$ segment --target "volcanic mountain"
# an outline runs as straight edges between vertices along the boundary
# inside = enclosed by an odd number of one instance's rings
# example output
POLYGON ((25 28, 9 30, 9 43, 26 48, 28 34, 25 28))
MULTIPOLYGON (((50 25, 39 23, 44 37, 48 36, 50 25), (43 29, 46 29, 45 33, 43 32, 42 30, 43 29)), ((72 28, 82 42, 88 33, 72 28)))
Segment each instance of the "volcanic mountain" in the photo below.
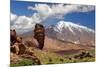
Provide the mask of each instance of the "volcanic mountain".
MULTIPOLYGON (((50 39, 54 39, 65 42, 71 42, 77 44, 86 45, 91 46, 95 46, 95 31, 85 26, 77 24, 70 22, 61 21, 53 25, 51 25, 48 27, 46 27, 45 31, 46 37, 49 37, 50 39)), ((22 35, 22 36, 27 37, 32 37, 34 35, 33 32, 34 31, 31 31, 27 32, 23 34, 22 35)))
POLYGON ((95 42, 95 34, 94 30, 91 29, 85 26, 84 26, 70 22, 61 21, 57 23, 57 24, 49 26, 50 27, 46 28, 46 36, 48 36, 48 37, 60 40, 68 42, 66 41, 68 41, 78 44, 85 45, 89 45, 94 46, 95 42))

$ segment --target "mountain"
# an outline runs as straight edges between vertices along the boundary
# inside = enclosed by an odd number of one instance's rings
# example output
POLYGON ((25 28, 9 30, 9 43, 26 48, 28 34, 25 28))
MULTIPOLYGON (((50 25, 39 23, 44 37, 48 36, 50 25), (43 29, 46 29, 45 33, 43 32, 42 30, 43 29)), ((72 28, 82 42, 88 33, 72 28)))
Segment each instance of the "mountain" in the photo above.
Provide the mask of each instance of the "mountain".
MULTIPOLYGON (((52 39, 54 39, 65 42, 69 42, 77 44, 86 45, 91 46, 95 46, 95 31, 85 26, 77 24, 70 22, 61 21, 56 24, 52 25, 51 25, 48 27, 46 27, 45 32, 46 36, 52 39)), ((26 37, 32 37, 34 35, 33 32, 34 31, 29 31, 27 32, 22 34, 21 36, 26 37)))
POLYGON ((46 35, 49 37, 57 39, 64 41, 68 41, 79 44, 86 45, 90 45, 94 46, 95 42, 95 34, 94 30, 91 29, 81 25, 70 22, 61 21, 57 23, 57 24, 49 26, 50 27, 46 28, 46 35))

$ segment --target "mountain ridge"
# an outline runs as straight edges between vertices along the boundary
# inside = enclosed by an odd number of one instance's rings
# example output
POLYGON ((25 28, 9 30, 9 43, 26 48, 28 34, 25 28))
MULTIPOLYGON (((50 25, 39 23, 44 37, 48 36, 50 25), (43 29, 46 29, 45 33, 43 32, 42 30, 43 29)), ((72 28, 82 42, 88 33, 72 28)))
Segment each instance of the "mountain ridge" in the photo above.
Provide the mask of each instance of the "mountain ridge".
POLYGON ((78 42, 83 43, 86 45, 86 44, 90 44, 94 45, 95 39, 95 31, 91 29, 86 27, 86 26, 79 25, 71 22, 59 21, 61 22, 59 22, 55 25, 49 26, 46 30, 46 35, 49 37, 58 39, 66 41, 78 42))
MULTIPOLYGON (((61 21, 57 23, 58 24, 52 25, 50 26, 45 29, 45 36, 49 37, 50 38, 59 40, 65 42, 70 42, 78 44, 89 45, 90 45, 94 46, 95 42, 95 31, 91 29, 84 26, 80 25, 70 22, 61 21)), ((27 32, 23 34, 22 35, 22 36, 27 37, 27 36, 32 37, 34 35, 33 31, 28 31, 30 32, 27 32)))

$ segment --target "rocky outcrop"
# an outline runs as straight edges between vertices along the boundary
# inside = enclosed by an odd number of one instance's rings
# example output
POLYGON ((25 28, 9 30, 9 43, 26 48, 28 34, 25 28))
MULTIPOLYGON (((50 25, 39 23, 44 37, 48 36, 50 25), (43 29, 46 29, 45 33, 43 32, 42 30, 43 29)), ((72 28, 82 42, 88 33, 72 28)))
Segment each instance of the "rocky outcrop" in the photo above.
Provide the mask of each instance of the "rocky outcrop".
POLYGON ((24 59, 28 59, 32 60, 34 64, 36 64, 40 65, 41 63, 39 59, 35 56, 34 52, 34 48, 38 47, 36 45, 36 41, 32 39, 33 40, 27 40, 23 42, 23 41, 22 37, 18 36, 17 37, 16 30, 10 30, 11 36, 10 34, 11 40, 10 38, 11 42, 10 40, 11 44, 10 42, 11 46, 10 47, 11 52, 10 57, 10 62, 15 64, 20 60, 24 59))
POLYGON ((35 26, 34 33, 34 38, 38 41, 39 45, 38 48, 42 50, 44 46, 45 35, 45 31, 44 26, 40 24, 36 24, 35 26))
POLYGON ((88 52, 82 52, 78 55, 75 55, 74 58, 77 59, 81 59, 89 57, 91 57, 89 58, 94 57, 88 52))
POLYGON ((12 30, 11 28, 10 33, 10 42, 12 46, 16 41, 17 36, 16 31, 15 29, 12 30))

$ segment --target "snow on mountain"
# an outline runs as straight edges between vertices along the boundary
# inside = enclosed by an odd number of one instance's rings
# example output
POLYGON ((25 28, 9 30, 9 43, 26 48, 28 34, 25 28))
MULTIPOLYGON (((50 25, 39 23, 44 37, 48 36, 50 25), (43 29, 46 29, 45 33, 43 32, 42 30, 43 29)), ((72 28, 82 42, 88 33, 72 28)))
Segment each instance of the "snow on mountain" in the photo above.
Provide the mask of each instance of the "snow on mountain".
POLYGON ((64 29, 69 29, 69 31, 73 33, 74 35, 75 33, 73 29, 74 28, 81 32, 83 31, 81 30, 84 30, 88 32, 93 32, 94 34, 94 30, 88 28, 84 26, 80 25, 70 22, 61 21, 57 23, 57 26, 56 24, 54 30, 58 32, 61 32, 63 28, 64 29))
MULTIPOLYGON (((45 29, 45 32, 46 36, 50 38, 59 40, 67 42, 72 42, 77 44, 93 46, 95 45, 95 31, 85 26, 84 26, 70 22, 61 21, 56 24, 52 25, 51 25, 45 29)), ((23 34, 26 36, 33 36, 33 31, 29 31, 29 32, 23 34)))
POLYGON ((86 45, 86 44, 90 45, 90 44, 94 45, 95 39, 95 34, 94 30, 91 29, 85 26, 80 25, 70 22, 61 21, 59 22, 55 25, 53 25, 49 26, 46 30, 46 35, 50 37, 65 41, 68 41, 77 42, 77 41, 81 43, 86 45))

